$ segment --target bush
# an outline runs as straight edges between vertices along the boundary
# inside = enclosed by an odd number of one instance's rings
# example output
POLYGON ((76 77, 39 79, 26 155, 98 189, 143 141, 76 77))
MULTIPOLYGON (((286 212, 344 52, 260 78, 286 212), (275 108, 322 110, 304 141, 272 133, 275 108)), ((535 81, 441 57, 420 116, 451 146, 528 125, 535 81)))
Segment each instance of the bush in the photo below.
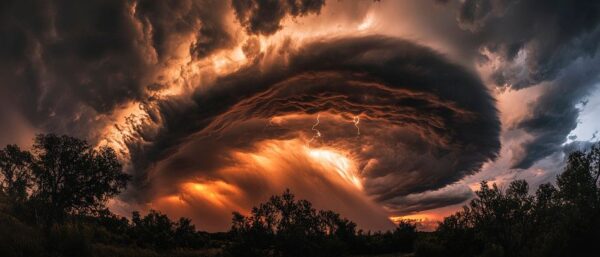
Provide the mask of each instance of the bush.
POLYGON ((15 218, 0 211, 0 256, 5 257, 28 257, 45 256, 43 245, 44 241, 42 235, 36 230, 21 222, 15 218))
POLYGON ((442 246, 436 243, 433 243, 429 241, 421 241, 423 242, 419 242, 416 246, 415 255, 417 257, 440 257, 447 256, 443 254, 445 252, 442 246))
POLYGON ((90 228, 80 224, 69 223, 59 225, 55 225, 51 228, 47 237, 47 248, 48 252, 52 253, 56 256, 73 257, 83 257, 92 256, 91 239, 91 232, 90 228))
POLYGON ((93 256, 96 257, 160 257, 160 255, 152 250, 148 249, 144 249, 130 246, 125 246, 125 247, 109 245, 99 244, 93 244, 93 256))

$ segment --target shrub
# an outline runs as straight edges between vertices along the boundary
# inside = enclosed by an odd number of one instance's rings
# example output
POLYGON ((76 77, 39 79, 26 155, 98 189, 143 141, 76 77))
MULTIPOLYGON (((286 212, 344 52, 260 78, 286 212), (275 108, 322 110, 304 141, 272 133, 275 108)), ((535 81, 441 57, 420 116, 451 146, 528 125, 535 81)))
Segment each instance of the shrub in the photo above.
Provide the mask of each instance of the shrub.
POLYGON ((0 211, 0 256, 7 257, 29 257, 44 256, 44 250, 43 245, 44 241, 42 235, 37 231, 31 227, 21 222, 14 217, 11 216, 0 211))
POLYGON ((55 225, 50 228, 47 238, 47 251, 56 255, 56 256, 73 257, 83 257, 92 256, 91 241, 91 232, 90 228, 80 224, 72 223, 65 223, 60 225, 55 225))

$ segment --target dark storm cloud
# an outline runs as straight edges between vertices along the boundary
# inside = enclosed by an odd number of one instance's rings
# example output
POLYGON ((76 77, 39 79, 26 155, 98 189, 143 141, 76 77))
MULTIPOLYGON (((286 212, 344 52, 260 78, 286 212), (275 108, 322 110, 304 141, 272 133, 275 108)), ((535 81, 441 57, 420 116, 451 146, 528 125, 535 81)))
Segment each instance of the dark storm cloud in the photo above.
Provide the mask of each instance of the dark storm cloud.
POLYGON ((173 48, 179 44, 175 37, 191 34, 195 36, 197 40, 193 45, 190 50, 193 55, 199 57, 203 57, 215 50, 228 46, 232 46, 232 37, 227 31, 225 21, 222 17, 229 7, 227 1, 220 1, 202 0, 198 1, 192 0, 166 1, 156 0, 145 0, 137 2, 135 16, 147 26, 146 30, 152 31, 152 42, 159 56, 164 56, 169 54, 173 48))
POLYGON ((578 118, 580 110, 576 107, 579 102, 590 94, 599 81, 600 77, 599 71, 600 58, 590 61, 577 61, 563 70, 563 74, 549 85, 546 92, 542 95, 531 109, 532 117, 526 119, 517 126, 536 136, 533 140, 524 145, 524 148, 528 154, 514 164, 515 168, 528 168, 536 161, 550 155, 555 152, 560 152, 563 147, 562 145, 571 131, 575 129, 578 123, 578 118))
POLYGON ((465 185, 454 184, 436 191, 413 194, 392 199, 386 203, 388 210, 395 215, 405 215, 424 210, 434 209, 443 206, 448 206, 462 203, 472 198, 474 194, 470 188, 465 185))
POLYGON ((186 36, 191 35, 195 40, 191 51, 197 56, 203 56, 217 49, 228 45, 230 38, 223 27, 222 14, 227 10, 228 4, 221 1, 149 1, 145 0, 137 1, 9 1, 0 2, 0 77, 2 81, 2 100, 27 121, 42 131, 65 133, 83 137, 94 137, 95 129, 106 126, 109 121, 99 120, 101 114, 109 114, 121 105, 130 101, 144 101, 151 96, 153 91, 161 88, 160 71, 186 36))
MULTIPOLYGON (((266 58, 235 73, 218 79, 215 83, 198 89, 193 98, 188 100, 177 99, 164 101, 155 106, 164 122, 158 134, 142 139, 152 144, 141 144, 135 140, 130 142, 132 157, 137 170, 136 181, 139 191, 154 180, 175 184, 192 178, 217 176, 213 171, 233 163, 227 154, 233 150, 248 149, 261 140, 295 138, 314 118, 282 128, 264 129, 270 117, 291 114, 315 114, 321 112, 346 116, 359 115, 364 130, 358 141, 352 125, 349 133, 339 129, 339 124, 326 124, 325 117, 320 128, 329 144, 346 148, 354 152, 360 164, 361 176, 365 178, 365 190, 382 202, 399 201, 399 197, 440 188, 478 170, 485 161, 495 158, 499 147, 499 122, 493 100, 486 89, 476 77, 429 49, 406 41, 378 36, 323 40, 302 47, 297 50, 291 49, 271 62, 266 58)), ((255 189, 260 181, 244 180, 255 189)), ((250 195, 256 190, 246 190, 250 195)), ((438 206, 446 204, 444 199, 438 206)))
POLYGON ((516 126, 535 137, 521 146, 525 151, 524 158, 514 160, 513 168, 528 168, 538 160, 560 150, 568 135, 576 126, 579 111, 575 106, 586 97, 598 82, 598 51, 600 39, 600 2, 584 0, 569 1, 559 0, 467 0, 460 3, 458 18, 460 25, 474 34, 472 39, 480 46, 503 58, 493 71, 492 78, 498 87, 509 87, 513 89, 521 89, 540 84, 546 88, 539 100, 531 106, 531 116, 516 126))
POLYGON ((527 87, 545 81, 554 79, 565 67, 578 57, 593 57, 597 50, 600 37, 598 33, 598 25, 600 21, 600 2, 584 0, 568 1, 560 0, 467 0, 460 6, 459 21, 463 26, 475 30, 483 46, 487 47, 506 58, 505 67, 497 70, 494 76, 496 81, 500 85, 508 85, 517 89, 527 87), (520 50, 526 50, 527 58, 523 64, 523 70, 518 70, 519 67, 510 67, 520 50))
POLYGON ((235 11, 237 19, 246 30, 251 34, 259 34, 268 35, 273 34, 281 28, 280 22, 287 16, 295 17, 299 17, 311 14, 318 14, 325 4, 325 0, 232 0, 232 6, 235 11))
POLYGON ((574 141, 564 145, 563 150, 564 154, 568 156, 570 154, 576 151, 588 152, 586 151, 588 151, 594 146, 595 142, 585 141, 574 141))
POLYGON ((46 125, 52 130, 60 130, 73 126, 73 133, 81 132, 79 124, 86 123, 85 119, 93 119, 91 112, 107 112, 116 105, 130 99, 142 98, 143 90, 138 81, 145 67, 143 54, 133 45, 132 34, 134 34, 126 9, 127 2, 118 1, 97 3, 83 2, 67 3, 48 1, 3 1, 0 30, 2 46, 0 47, 3 87, 12 97, 4 101, 12 101, 34 125, 46 125), (86 109, 81 105, 85 105, 92 109, 86 109), (82 122, 76 121, 77 116, 82 122))

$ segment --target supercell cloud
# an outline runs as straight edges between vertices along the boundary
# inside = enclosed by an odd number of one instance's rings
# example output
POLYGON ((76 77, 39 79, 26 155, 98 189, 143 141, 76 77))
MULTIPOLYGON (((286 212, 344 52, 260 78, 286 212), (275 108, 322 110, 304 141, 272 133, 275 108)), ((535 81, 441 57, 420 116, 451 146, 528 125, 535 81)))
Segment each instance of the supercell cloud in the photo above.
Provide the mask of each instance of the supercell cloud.
POLYGON ((130 0, 126 1, 82 1, 71 3, 60 1, 3 1, 0 9, 0 143, 27 143, 35 133, 64 133, 88 139, 95 144, 114 146, 134 179, 126 192, 111 204, 113 209, 123 214, 136 209, 158 209, 169 214, 191 217, 201 228, 214 231, 228 229, 231 211, 247 212, 253 205, 287 188, 321 208, 337 210, 369 230, 390 228, 389 216, 402 216, 459 204, 472 197, 471 182, 479 178, 500 179, 507 176, 503 169, 536 170, 553 165, 535 165, 589 142, 570 142, 566 139, 578 125, 578 116, 598 82, 599 4, 589 1, 506 1, 496 0, 436 1, 326 1, 182 0, 174 1, 130 0), (422 19, 422 11, 430 12, 432 19, 422 19), (524 100, 507 99, 514 93, 524 100))
MULTIPOLYGON (((132 154, 138 162, 134 163, 139 187, 158 192, 152 185, 176 185, 190 181, 202 183, 217 181, 232 185, 244 195, 275 193, 259 186, 271 178, 260 176, 248 171, 238 171, 251 174, 226 174, 228 169, 239 167, 239 154, 261 153, 261 147, 267 144, 291 152, 309 147, 308 155, 345 155, 353 167, 340 167, 346 174, 342 178, 354 177, 361 190, 377 202, 398 213, 403 213, 402 196, 438 189, 478 170, 484 162, 494 158, 499 148, 499 123, 493 99, 477 77, 431 50, 407 41, 379 36, 366 37, 324 39, 296 48, 287 46, 284 54, 270 59, 267 53, 239 71, 220 78, 196 91, 191 98, 181 102, 176 100, 158 103, 154 111, 161 114, 162 126, 153 138, 144 138, 147 143, 144 147, 132 149, 132 154), (252 176, 243 182, 236 176, 252 176), (292 143, 301 149, 287 149, 292 143)), ((163 194, 177 194, 182 193, 171 188, 163 194)), ((141 196, 158 197, 142 191, 141 196)), ((316 186, 312 190, 321 191, 325 189, 316 186)), ((294 183, 283 185, 295 189, 294 183)), ((327 175, 314 172, 315 177, 327 175)), ((129 145, 140 146, 135 140, 129 145)), ((317 158, 314 162, 328 161, 317 158)), ((471 196, 463 194, 463 200, 471 196)), ((430 203, 428 207, 440 207, 430 203)))

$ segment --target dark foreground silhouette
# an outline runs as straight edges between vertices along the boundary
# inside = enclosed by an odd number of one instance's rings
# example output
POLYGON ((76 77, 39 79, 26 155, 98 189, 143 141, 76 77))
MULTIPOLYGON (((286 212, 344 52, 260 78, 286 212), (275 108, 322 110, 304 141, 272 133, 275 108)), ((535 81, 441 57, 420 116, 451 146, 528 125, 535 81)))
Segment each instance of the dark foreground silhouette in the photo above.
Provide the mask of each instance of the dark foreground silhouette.
POLYGON ((375 233, 357 230, 356 224, 331 211, 317 210, 307 200, 297 200, 291 192, 287 191, 253 208, 249 216, 233 213, 231 231, 220 233, 209 233, 196 230, 190 219, 184 218, 175 221, 157 211, 151 211, 144 216, 135 211, 129 219, 115 215, 106 208, 105 203, 124 189, 130 177, 123 172, 114 151, 109 148, 94 148, 85 141, 66 136, 38 135, 31 151, 24 151, 14 144, 0 150, 0 256, 7 257, 63 256, 67 257, 104 256, 299 256, 361 256, 394 253, 396 257, 402 254, 409 256, 597 256, 600 246, 596 242, 600 236, 600 191, 598 187, 600 172, 600 145, 596 145, 586 152, 575 152, 570 155, 563 173, 558 176, 555 185, 544 184, 531 191, 526 181, 517 180, 503 189, 483 181, 473 200, 460 211, 444 219, 435 232, 417 232, 415 221, 401 221, 395 230, 375 233))

